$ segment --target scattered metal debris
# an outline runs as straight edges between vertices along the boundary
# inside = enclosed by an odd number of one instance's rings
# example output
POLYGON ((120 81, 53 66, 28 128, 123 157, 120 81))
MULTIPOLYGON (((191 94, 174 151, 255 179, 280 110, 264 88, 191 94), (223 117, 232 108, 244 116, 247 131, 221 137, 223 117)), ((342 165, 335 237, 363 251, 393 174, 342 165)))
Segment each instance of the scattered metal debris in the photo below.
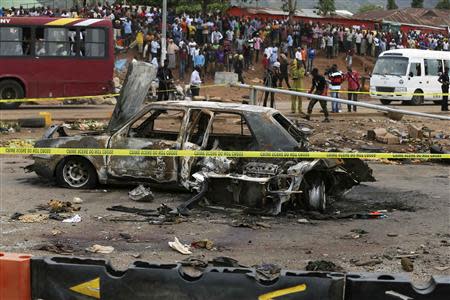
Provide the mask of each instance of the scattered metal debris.
POLYGON ((104 246, 96 244, 93 245, 93 246, 86 248, 86 251, 93 253, 97 253, 106 254, 112 253, 114 251, 114 247, 110 246, 104 246))
POLYGON ((305 269, 308 271, 317 271, 334 272, 338 272, 342 271, 342 268, 334 263, 330 261, 320 260, 316 260, 318 261, 309 261, 305 269))
POLYGON ((154 196, 150 188, 143 185, 139 185, 139 186, 132 190, 128 193, 130 199, 137 202, 151 202, 154 198, 154 196))
POLYGON ((170 247, 171 248, 176 251, 184 255, 189 255, 193 253, 190 250, 190 246, 186 244, 182 244, 178 239, 177 237, 174 237, 174 241, 169 241, 168 243, 170 247))

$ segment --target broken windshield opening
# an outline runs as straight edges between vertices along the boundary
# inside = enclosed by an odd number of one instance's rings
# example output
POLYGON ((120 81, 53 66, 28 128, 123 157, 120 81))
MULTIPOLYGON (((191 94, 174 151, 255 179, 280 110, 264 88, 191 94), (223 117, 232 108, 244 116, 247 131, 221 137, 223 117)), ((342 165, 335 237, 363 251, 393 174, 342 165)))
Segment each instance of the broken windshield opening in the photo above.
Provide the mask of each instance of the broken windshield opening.
POLYGON ((143 115, 142 117, 137 120, 130 126, 129 135, 130 137, 143 138, 152 138, 176 141, 179 135, 184 115, 184 111, 178 110, 152 110, 143 115))
POLYGON ((303 133, 291 122, 282 115, 279 113, 273 114, 273 118, 299 143, 303 142, 305 138, 303 133))

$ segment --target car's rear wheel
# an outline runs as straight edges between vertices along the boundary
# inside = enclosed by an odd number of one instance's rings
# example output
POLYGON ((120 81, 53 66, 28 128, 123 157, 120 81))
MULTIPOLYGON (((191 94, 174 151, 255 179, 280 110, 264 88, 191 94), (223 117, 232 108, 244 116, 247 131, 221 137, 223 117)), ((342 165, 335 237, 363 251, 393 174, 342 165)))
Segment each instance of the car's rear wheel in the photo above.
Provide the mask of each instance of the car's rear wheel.
POLYGON ((307 192, 308 202, 310 208, 314 210, 316 210, 322 212, 326 210, 327 202, 326 194, 326 190, 324 181, 320 178, 315 178, 311 184, 307 192))
POLYGON ((389 105, 391 102, 391 100, 384 99, 380 99, 380 102, 384 105, 389 105))
POLYGON ((56 178, 59 185, 70 188, 77 189, 87 189, 95 187, 97 183, 97 175, 95 170, 91 163, 86 159, 79 157, 68 157, 58 164, 56 171, 56 178))
MULTIPOLYGON (((4 80, 0 81, 0 99, 19 99, 24 97, 24 90, 20 83, 14 80, 4 80)), ((20 106, 21 102, 1 102, 0 105, 0 109, 14 109, 20 106)))

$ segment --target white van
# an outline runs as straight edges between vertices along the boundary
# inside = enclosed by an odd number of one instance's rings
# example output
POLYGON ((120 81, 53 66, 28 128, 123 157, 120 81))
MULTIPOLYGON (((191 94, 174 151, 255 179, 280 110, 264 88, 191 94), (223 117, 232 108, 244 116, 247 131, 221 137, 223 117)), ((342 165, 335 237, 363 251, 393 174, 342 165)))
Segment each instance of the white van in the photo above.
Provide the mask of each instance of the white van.
POLYGON ((397 100, 407 102, 416 105, 423 103, 426 100, 431 100, 438 104, 443 97, 439 95, 432 95, 432 93, 442 93, 441 85, 438 81, 439 75, 444 71, 444 67, 450 67, 450 52, 446 51, 437 51, 414 49, 397 49, 383 52, 378 58, 374 67, 370 81, 370 94, 372 98, 380 99, 382 104, 389 104, 393 101, 397 100), (425 95, 413 95, 413 93, 424 93, 425 95))

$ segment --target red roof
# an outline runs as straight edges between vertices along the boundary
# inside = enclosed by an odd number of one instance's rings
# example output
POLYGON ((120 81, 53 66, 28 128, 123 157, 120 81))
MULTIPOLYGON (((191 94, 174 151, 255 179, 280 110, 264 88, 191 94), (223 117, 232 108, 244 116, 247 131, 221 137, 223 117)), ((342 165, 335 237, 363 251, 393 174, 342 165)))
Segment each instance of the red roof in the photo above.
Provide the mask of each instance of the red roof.
POLYGON ((359 14, 354 15, 353 18, 358 19, 365 19, 379 21, 390 22, 394 22, 402 24, 410 24, 432 26, 437 27, 441 27, 450 26, 450 11, 448 10, 433 9, 417 8, 404 8, 406 9, 386 10, 381 10, 371 11, 359 14))

